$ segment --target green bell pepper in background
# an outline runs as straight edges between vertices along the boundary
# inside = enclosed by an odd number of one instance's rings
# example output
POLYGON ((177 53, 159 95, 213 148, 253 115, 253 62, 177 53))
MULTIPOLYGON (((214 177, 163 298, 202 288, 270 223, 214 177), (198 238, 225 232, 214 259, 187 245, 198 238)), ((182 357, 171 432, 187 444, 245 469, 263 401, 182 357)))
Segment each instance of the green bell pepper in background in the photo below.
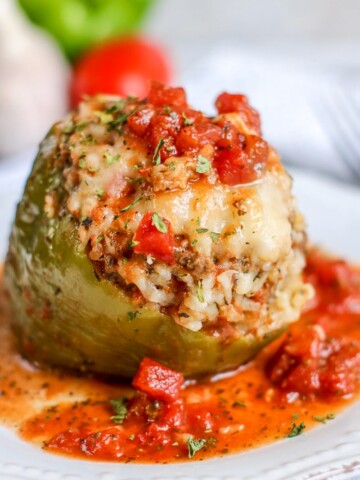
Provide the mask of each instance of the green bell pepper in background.
POLYGON ((18 0, 18 2, 30 19, 36 24, 45 29, 56 38, 70 59, 74 59, 89 47, 106 39, 114 36, 130 34, 136 30, 154 0, 18 0))
POLYGON ((150 308, 141 308, 141 315, 128 315, 137 309, 121 289, 105 279, 101 279, 95 275, 93 267, 77 237, 77 225, 70 215, 49 219, 44 210, 45 194, 55 187, 60 199, 64 193, 62 189, 62 173, 54 165, 54 157, 45 157, 39 152, 27 184, 24 195, 19 205, 13 227, 5 269, 5 286, 9 294, 13 310, 13 325, 18 337, 20 349, 27 358, 43 363, 108 374, 130 377, 134 375, 143 356, 149 357, 189 376, 213 373, 234 368, 248 360, 281 332, 275 332, 260 340, 240 338, 229 344, 222 344, 220 339, 202 332, 193 332, 175 323, 173 319, 150 308))

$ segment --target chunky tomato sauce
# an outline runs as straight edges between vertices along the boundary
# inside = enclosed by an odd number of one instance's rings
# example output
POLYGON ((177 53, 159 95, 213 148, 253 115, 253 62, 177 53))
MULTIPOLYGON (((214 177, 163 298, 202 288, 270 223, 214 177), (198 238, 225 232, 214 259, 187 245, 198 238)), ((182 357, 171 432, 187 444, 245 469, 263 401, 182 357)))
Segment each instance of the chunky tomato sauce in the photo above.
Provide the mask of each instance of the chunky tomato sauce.
POLYGON ((17 353, 9 327, 8 307, 2 291, 0 304, 3 361, 0 366, 0 409, 2 422, 18 431, 22 438, 37 444, 49 452, 94 460, 162 463, 190 459, 199 460, 236 452, 288 437, 290 441, 310 428, 332 422, 344 406, 358 397, 360 382, 360 272, 342 261, 329 259, 315 250, 309 256, 305 275, 315 288, 316 295, 299 322, 249 364, 230 374, 185 383, 182 375, 149 359, 144 359, 131 386, 104 379, 83 377, 72 373, 56 370, 40 370, 22 360, 17 353))

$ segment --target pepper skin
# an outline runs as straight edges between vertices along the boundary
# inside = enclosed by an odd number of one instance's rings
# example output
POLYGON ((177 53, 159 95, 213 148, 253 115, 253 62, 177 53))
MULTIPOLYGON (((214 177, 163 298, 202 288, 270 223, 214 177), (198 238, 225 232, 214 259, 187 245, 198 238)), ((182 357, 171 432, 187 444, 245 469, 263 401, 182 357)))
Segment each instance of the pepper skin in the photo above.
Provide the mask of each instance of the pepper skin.
POLYGON ((274 332, 260 340, 253 338, 238 338, 231 342, 222 342, 220 337, 212 336, 201 331, 193 332, 175 323, 172 318, 149 308, 140 308, 141 314, 128 315, 137 309, 121 289, 105 279, 99 278, 94 272, 92 264, 77 237, 77 222, 68 214, 48 218, 44 209, 46 192, 55 186, 60 199, 62 194, 62 172, 57 169, 52 155, 45 156, 40 152, 36 159, 23 196, 18 208, 12 231, 5 269, 5 285, 10 297, 13 311, 13 326, 18 338, 21 353, 30 360, 44 364, 126 377, 134 377, 142 358, 148 357, 189 377, 211 374, 235 368, 247 361, 281 332, 274 332))

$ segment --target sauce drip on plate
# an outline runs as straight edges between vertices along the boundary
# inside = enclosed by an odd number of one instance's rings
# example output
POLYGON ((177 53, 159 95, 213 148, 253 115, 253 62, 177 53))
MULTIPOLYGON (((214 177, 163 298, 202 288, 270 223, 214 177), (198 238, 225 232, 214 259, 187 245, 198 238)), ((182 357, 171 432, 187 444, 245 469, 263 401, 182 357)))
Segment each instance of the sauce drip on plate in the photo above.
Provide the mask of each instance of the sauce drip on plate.
POLYGON ((2 361, 0 365, 0 402, 1 422, 19 433, 22 438, 37 444, 51 453, 59 453, 85 459, 130 462, 165 463, 190 459, 200 460, 241 451, 285 438, 292 440, 316 425, 325 428, 348 403, 358 398, 360 379, 360 272, 340 260, 329 259, 316 250, 309 254, 306 276, 316 289, 315 298, 303 313, 300 321, 250 363, 234 372, 196 381, 188 381, 177 399, 175 393, 158 398, 135 390, 131 386, 107 379, 84 377, 77 373, 43 369, 32 366, 19 356, 10 327, 11 319, 4 291, 0 291, 0 324, 2 343, 2 361))

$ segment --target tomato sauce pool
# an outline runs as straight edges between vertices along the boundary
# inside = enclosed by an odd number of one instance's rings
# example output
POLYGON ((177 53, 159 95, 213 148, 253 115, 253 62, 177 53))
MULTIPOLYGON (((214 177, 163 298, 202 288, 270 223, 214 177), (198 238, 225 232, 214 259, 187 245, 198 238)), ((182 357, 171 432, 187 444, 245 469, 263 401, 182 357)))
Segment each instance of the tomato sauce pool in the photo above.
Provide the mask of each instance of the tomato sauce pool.
POLYGON ((3 425, 15 429, 22 438, 38 445, 50 452, 86 459, 125 462, 165 463, 188 460, 202 460, 252 448, 287 437, 293 441, 312 427, 331 423, 337 414, 358 397, 360 380, 360 272, 342 261, 329 259, 316 250, 309 255, 306 276, 315 288, 316 296, 298 322, 250 363, 236 371, 211 378, 183 383, 182 375, 147 359, 144 360, 133 383, 136 388, 110 380, 84 376, 55 369, 41 369, 29 364, 18 355, 10 327, 11 319, 4 291, 0 290, 0 323, 2 343, 2 361, 0 367, 0 418, 3 425))

